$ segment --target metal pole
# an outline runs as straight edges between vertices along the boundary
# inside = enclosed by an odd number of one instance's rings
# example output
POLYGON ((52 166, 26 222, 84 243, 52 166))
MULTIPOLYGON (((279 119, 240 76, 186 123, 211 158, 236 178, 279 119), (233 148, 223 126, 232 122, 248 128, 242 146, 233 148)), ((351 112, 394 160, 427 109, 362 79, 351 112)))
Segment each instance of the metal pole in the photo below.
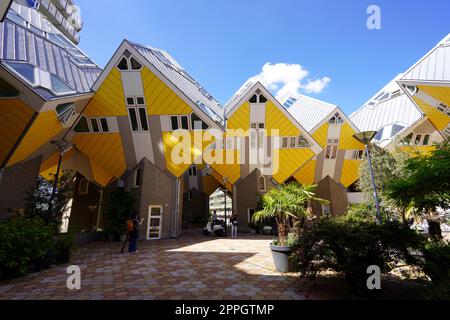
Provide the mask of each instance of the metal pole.
POLYGON ((61 166, 62 162, 62 155, 60 152, 59 157, 58 164, 56 173, 55 178, 54 185, 53 183, 52 193, 48 204, 48 208, 47 225, 50 225, 51 219, 52 219, 53 203, 56 193, 60 171, 61 166))
POLYGON ((368 145, 366 144, 365 146, 368 159, 368 163, 371 177, 374 194, 373 192, 377 213, 377 221, 380 225, 382 222, 382 220, 380 210, 379 201, 376 186, 373 170, 372 165, 371 157, 368 145))
POLYGON ((227 225, 228 227, 227 222, 227 208, 226 199, 227 201, 226 189, 224 189, 224 203, 225 213, 224 211, 225 219, 225 237, 227 237, 227 225))

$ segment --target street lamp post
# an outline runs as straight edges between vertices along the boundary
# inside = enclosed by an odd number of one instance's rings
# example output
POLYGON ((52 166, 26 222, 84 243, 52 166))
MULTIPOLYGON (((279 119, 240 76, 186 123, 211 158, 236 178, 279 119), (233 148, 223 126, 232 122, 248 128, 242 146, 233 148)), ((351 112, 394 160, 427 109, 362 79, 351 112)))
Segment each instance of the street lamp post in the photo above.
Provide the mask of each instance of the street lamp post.
POLYGON ((375 202, 377 214, 377 221, 380 225, 382 223, 382 219, 380 209, 379 201, 373 170, 370 152, 368 145, 373 139, 377 133, 376 131, 364 131, 366 132, 362 132, 354 134, 353 137, 357 140, 364 144, 368 160, 368 164, 371 177, 373 190, 373 194, 375 202))
POLYGON ((227 205, 226 200, 227 202, 226 187, 227 181, 228 181, 227 177, 223 177, 224 187, 224 206, 225 212, 224 210, 225 224, 225 237, 227 237, 227 230, 228 226, 227 221, 227 205))
POLYGON ((51 223, 54 204, 54 199, 56 195, 57 185, 58 187, 58 181, 60 173, 62 162, 63 154, 73 146, 71 143, 65 140, 55 140, 50 142, 52 144, 58 149, 59 155, 58 163, 56 172, 55 176, 55 180, 53 186, 51 195, 49 201, 48 205, 47 224, 48 225, 51 223))

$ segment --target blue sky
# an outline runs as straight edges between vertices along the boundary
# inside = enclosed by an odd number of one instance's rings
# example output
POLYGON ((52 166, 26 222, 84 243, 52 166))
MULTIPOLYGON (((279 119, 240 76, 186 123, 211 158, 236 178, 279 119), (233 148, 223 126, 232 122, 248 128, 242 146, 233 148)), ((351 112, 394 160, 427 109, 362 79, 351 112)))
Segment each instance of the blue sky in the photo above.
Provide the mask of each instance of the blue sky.
MULTIPOLYGON (((281 68, 272 67, 271 76, 284 78, 283 72, 292 73, 286 77, 301 77, 300 92, 340 106, 348 115, 358 108, 399 73, 405 71, 450 32, 450 23, 448 19, 450 4, 448 0, 411 1, 407 0, 344 0, 312 1, 279 0, 275 1, 257 0, 127 0, 75 0, 81 8, 84 24, 79 46, 103 68, 124 38, 137 42, 166 50, 223 105, 247 79, 261 73, 264 65, 269 62, 281 68), (382 30, 370 30, 366 27, 367 7, 376 3, 381 9, 382 30), (328 84, 321 91, 314 85, 306 94, 307 83, 328 84)), ((274 93, 284 85, 280 83, 274 93)))

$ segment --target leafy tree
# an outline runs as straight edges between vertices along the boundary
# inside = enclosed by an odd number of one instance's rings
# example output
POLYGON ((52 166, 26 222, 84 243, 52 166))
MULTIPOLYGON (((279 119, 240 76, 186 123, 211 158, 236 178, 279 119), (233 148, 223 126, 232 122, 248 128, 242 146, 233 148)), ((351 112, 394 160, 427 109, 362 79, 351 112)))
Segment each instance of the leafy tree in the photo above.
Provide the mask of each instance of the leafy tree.
POLYGON ((134 211, 135 198, 133 194, 127 191, 123 188, 119 187, 111 190, 107 193, 106 201, 105 206, 105 217, 106 219, 105 228, 107 232, 113 235, 118 236, 124 233, 125 223, 126 221, 134 211))
POLYGON ((436 149, 427 155, 418 155, 407 160, 402 170, 402 175, 388 183, 388 190, 387 194, 390 199, 396 202, 404 208, 411 205, 415 207, 420 212, 424 213, 431 223, 437 217, 437 208, 450 209, 450 147, 448 141, 436 146, 436 149))
POLYGON ((306 217, 308 213, 307 208, 307 204, 312 200, 326 202, 326 201, 315 197, 314 191, 316 186, 304 186, 294 181, 293 183, 285 184, 271 190, 262 197, 262 209, 254 214, 252 220, 256 223, 269 219, 275 219, 277 225, 280 245, 285 246, 286 244, 287 237, 292 226, 292 220, 296 220, 301 217, 306 217))
MULTIPOLYGON (((390 211, 393 215, 396 210, 391 210, 397 207, 398 203, 392 202, 391 199, 386 196, 387 187, 392 180, 400 178, 404 173, 402 170, 404 162, 409 158, 408 154, 397 150, 392 152, 383 149, 377 146, 373 145, 370 149, 372 160, 372 165, 376 187, 380 203, 381 211, 385 212, 390 211)), ((358 187, 365 195, 365 200, 367 201, 367 205, 374 205, 372 180, 367 159, 365 159, 360 167, 358 187)))
MULTIPOLYGON (((27 217, 40 217, 46 222, 48 218, 48 207, 55 179, 55 175, 51 174, 51 180, 47 180, 41 177, 38 177, 36 188, 29 191, 25 199, 26 204, 25 215, 27 217)), ((55 230, 57 233, 62 222, 63 215, 68 208, 68 204, 73 192, 73 171, 69 170, 67 171, 63 171, 58 178, 57 189, 54 199, 54 205, 52 215, 49 219, 55 230)))

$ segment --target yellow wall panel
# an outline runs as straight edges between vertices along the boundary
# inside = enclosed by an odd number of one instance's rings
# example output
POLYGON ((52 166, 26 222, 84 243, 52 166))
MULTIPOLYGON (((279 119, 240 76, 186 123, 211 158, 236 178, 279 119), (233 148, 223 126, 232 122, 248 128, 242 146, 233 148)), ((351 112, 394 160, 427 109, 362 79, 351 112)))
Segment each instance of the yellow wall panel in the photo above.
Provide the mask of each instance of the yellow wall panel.
POLYGON ((275 104, 270 101, 268 101, 266 105, 266 120, 267 136, 272 136, 271 130, 279 130, 278 136, 296 136, 300 135, 300 131, 294 123, 280 110, 275 104))
POLYGON ((84 153, 90 160, 92 162, 101 167, 112 176, 119 178, 126 172, 126 165, 120 134, 116 133, 110 134, 78 134, 74 136, 73 141, 77 149, 84 153))
POLYGON ((359 169, 362 162, 361 160, 344 160, 342 171, 341 179, 341 183, 344 187, 348 187, 358 180, 359 176, 359 169))
POLYGON ((101 166, 95 163, 94 161, 90 160, 90 164, 94 180, 97 183, 103 187, 107 186, 111 180, 115 177, 112 175, 101 166))
POLYGON ((27 133, 9 162, 8 165, 11 165, 23 160, 24 160, 34 152, 36 151, 46 143, 52 140, 55 136, 61 132, 63 128, 61 126, 59 120, 58 120, 54 111, 47 111, 39 114, 30 129, 27 133))
MULTIPOLYGON (((245 130, 246 134, 250 127, 250 103, 246 102, 238 108, 231 116, 228 120, 227 123, 227 129, 236 130, 240 129, 245 130)), ((231 136, 231 134, 228 135, 231 136)))
POLYGON ((273 177, 279 184, 283 183, 295 173, 298 169, 304 165, 314 156, 314 152, 309 149, 279 149, 279 157, 278 168, 277 172, 273 172, 273 177))
POLYGON ((192 113, 192 108, 161 80, 148 69, 149 68, 144 67, 141 72, 147 108, 148 115, 183 115, 192 113))
POLYGON ((329 124, 327 123, 325 123, 312 134, 312 136, 322 148, 325 148, 327 144, 327 140, 329 124))
MULTIPOLYGON (((41 164, 40 171, 40 175, 44 178, 48 180, 50 180, 56 173, 58 163, 59 159, 59 153, 55 152, 46 159, 43 160, 41 164)), ((63 159, 62 160, 63 162, 71 158, 75 155, 76 151, 72 148, 67 152, 63 155, 63 159)))
POLYGON ((414 99, 416 103, 437 129, 441 131, 446 128, 446 127, 450 122, 450 117, 438 110, 434 107, 424 102, 420 99, 418 97, 414 97, 414 99))
POLYGON ((207 141, 202 141, 202 146, 198 146, 194 145, 194 132, 190 132, 186 137, 177 135, 177 132, 174 133, 170 132, 162 132, 162 138, 163 142, 166 166, 166 169, 171 172, 174 176, 179 177, 202 155, 203 151, 211 142, 207 141), (189 153, 185 155, 184 150, 189 153), (179 158, 181 159, 175 159, 174 157, 179 158), (186 160, 182 159, 185 156, 186 160), (176 154, 177 150, 179 154, 176 154), (188 142, 185 138, 189 140, 188 142))
POLYGON ((299 182, 304 185, 310 185, 314 184, 315 174, 316 164, 316 160, 310 160, 303 166, 294 174, 294 178, 299 182))
POLYGON ((427 86, 419 86, 419 90, 423 91, 424 92, 445 104, 450 107, 450 87, 427 86))
POLYGON ((16 99, 2 99, 0 102, 0 164, 4 161, 13 147, 20 137, 27 125, 34 115, 34 110, 29 107, 21 101, 16 99))
POLYGON ((209 196, 212 194, 220 187, 220 183, 213 177, 209 175, 207 176, 205 176, 202 178, 203 190, 204 193, 209 196))
POLYGON ((88 117, 109 116, 127 116, 127 112, 121 76, 120 72, 114 67, 106 78, 87 106, 83 114, 88 117))
POLYGON ((346 121, 341 127, 341 131, 338 148, 341 150, 360 150, 364 149, 364 145, 355 139, 353 136, 356 133, 352 128, 346 121))
POLYGON ((216 163, 210 164, 213 169, 222 177, 226 177, 229 183, 234 184, 240 177, 240 152, 237 150, 226 150, 226 153, 223 153, 223 160, 215 162, 222 162, 220 163, 216 163), (231 158, 234 161, 230 161, 231 158))

